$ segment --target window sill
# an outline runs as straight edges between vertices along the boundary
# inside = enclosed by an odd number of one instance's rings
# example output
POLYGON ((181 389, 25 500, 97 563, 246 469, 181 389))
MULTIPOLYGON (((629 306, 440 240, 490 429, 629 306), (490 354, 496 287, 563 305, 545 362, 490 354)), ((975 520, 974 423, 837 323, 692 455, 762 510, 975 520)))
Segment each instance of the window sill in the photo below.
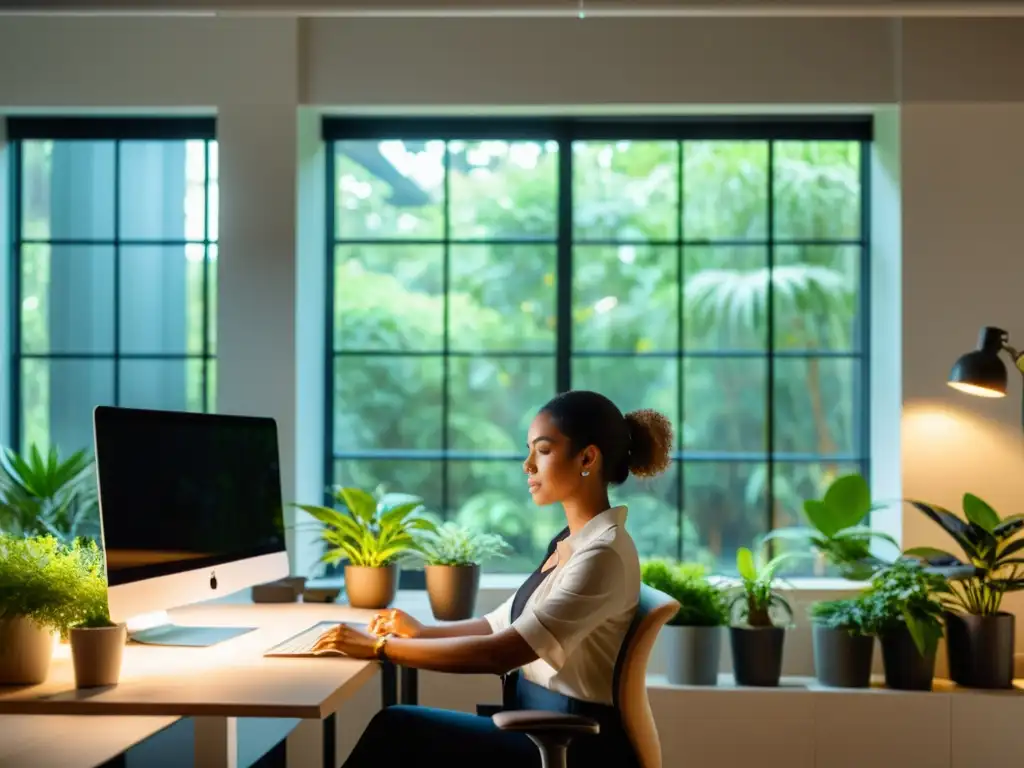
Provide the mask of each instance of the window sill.
MULTIPOLYGON (((853 592, 862 590, 868 586, 868 582, 847 580, 842 578, 828 577, 797 577, 788 579, 779 585, 779 592, 853 592)), ((488 591, 515 591, 528 578, 528 574, 489 574, 485 573, 481 575, 480 589, 488 591)), ((732 579, 717 576, 714 581, 726 584, 734 583, 732 579)))

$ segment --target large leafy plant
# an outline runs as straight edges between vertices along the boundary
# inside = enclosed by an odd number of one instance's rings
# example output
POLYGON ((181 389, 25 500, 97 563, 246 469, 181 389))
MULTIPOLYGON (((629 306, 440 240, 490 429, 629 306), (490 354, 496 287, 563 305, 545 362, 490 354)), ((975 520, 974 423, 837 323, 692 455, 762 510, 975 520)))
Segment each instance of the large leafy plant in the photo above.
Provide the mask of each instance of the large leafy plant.
POLYGON ((1024 528, 1024 515, 1017 514, 1001 518, 989 504, 974 494, 964 493, 962 504, 965 519, 940 506, 910 499, 910 504, 936 523, 956 542, 963 554, 961 558, 945 550, 932 547, 917 547, 906 550, 904 554, 918 559, 935 572, 946 576, 949 585, 942 598, 947 607, 965 613, 984 616, 998 613, 1005 593, 1024 589, 1024 538, 1015 538, 1024 528))
POLYGON ((510 547, 503 538, 496 534, 486 533, 449 521, 441 524, 433 531, 423 531, 420 537, 419 555, 427 565, 456 566, 479 565, 487 559, 505 557, 510 547))
POLYGON ((926 656, 934 652, 943 634, 942 612, 944 608, 938 596, 948 591, 947 582, 942 576, 928 571, 914 560, 902 560, 876 573, 869 588, 855 600, 869 619, 873 633, 882 636, 906 627, 921 655, 926 656))
POLYGON ((745 621, 751 627, 768 627, 777 626, 772 611, 777 608, 785 614, 787 624, 792 618, 792 609, 786 599, 775 590, 776 576, 779 569, 788 558, 783 553, 767 561, 762 554, 756 557, 749 548, 742 547, 737 550, 737 568, 741 583, 735 591, 729 603, 730 612, 738 609, 738 618, 745 621))
MULTIPOLYGON (((877 540, 889 544, 898 552, 899 544, 888 534, 870 529, 865 522, 871 512, 881 506, 872 503, 869 484, 863 476, 855 473, 838 477, 828 487, 822 499, 806 500, 803 505, 803 511, 809 525, 777 529, 765 535, 761 541, 768 542, 774 539, 787 540, 810 545, 828 561, 837 567, 843 577, 855 580, 866 579, 889 563, 872 553, 872 543, 877 540)), ((804 556, 802 552, 793 551, 785 553, 788 558, 804 556)))
POLYGON ((56 447, 51 447, 45 455, 33 444, 25 456, 5 447, 0 454, 0 531, 21 536, 51 535, 68 544, 80 535, 95 536, 99 530, 89 530, 90 526, 98 529, 97 491, 91 455, 82 449, 63 460, 56 447))
POLYGON ((421 534, 436 531, 436 525, 426 515, 422 500, 417 497, 404 494, 389 494, 378 491, 378 497, 362 489, 351 487, 339 487, 332 492, 341 509, 314 505, 295 505, 322 523, 321 538, 327 546, 320 561, 333 565, 345 560, 354 566, 382 567, 390 565, 422 549, 421 534))
POLYGON ((66 544, 51 536, 24 537, 0 533, 0 619, 26 618, 45 628, 57 630, 66 636, 69 629, 79 623, 106 615, 106 582, 102 554, 94 541, 76 541, 66 544))
POLYGON ((724 589, 708 580, 707 568, 697 564, 676 564, 660 558, 643 562, 641 569, 642 582, 668 595, 680 602, 680 609, 668 623, 675 626, 711 627, 725 625, 729 619, 729 608, 724 589))

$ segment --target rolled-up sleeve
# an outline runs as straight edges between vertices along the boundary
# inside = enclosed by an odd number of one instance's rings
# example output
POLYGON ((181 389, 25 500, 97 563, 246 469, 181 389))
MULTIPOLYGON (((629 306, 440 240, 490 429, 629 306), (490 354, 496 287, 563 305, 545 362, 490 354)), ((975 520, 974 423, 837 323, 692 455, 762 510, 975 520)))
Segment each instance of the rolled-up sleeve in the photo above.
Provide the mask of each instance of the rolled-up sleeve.
POLYGON ((524 613, 511 625, 539 656, 555 670, 561 669, 568 657, 588 634, 622 609, 625 570, 621 556, 610 547, 597 547, 578 552, 570 558, 558 582, 547 595, 524 613))
POLYGON ((492 634, 496 634, 502 632, 510 626, 511 610, 512 604, 515 596, 514 594, 498 607, 484 616, 490 626, 492 634))

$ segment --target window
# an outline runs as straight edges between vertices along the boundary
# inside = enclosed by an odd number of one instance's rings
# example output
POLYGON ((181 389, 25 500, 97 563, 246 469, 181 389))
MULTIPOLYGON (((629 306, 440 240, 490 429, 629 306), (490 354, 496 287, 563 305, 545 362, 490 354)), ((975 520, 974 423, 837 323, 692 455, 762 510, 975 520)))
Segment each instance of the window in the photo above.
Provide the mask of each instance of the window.
POLYGON ((215 314, 217 239, 217 146, 213 119, 10 119, 8 132, 13 144, 12 342, 11 362, 12 446, 56 446, 64 457, 92 446, 92 409, 99 404, 197 411, 214 410, 216 337, 215 314))
POLYGON ((517 553, 490 569, 522 573, 535 567, 549 538, 563 525, 560 509, 534 509, 526 492, 522 466, 526 430, 538 407, 559 391, 587 388, 604 392, 624 410, 655 407, 675 421, 678 442, 671 470, 653 481, 630 480, 613 495, 630 506, 630 528, 643 556, 670 556, 733 571, 735 550, 768 529, 797 522, 803 500, 817 496, 836 473, 867 470, 867 263, 866 150, 871 120, 683 120, 640 122, 584 120, 387 120, 328 118, 329 305, 328 475, 334 482, 418 494, 441 515, 503 534, 517 553))

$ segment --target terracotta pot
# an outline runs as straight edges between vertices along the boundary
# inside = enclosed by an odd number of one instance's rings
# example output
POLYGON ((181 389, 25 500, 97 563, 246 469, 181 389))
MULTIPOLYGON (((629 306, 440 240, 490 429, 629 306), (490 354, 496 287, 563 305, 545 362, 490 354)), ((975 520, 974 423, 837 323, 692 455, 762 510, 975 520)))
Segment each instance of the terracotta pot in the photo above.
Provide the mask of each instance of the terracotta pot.
POLYGON ((42 627, 32 620, 21 617, 0 620, 0 685, 37 685, 45 682, 48 676, 54 649, 54 637, 52 629, 42 627))
POLYGON ((457 621, 471 618, 474 614, 480 579, 480 566, 475 564, 462 566, 448 565, 431 565, 425 566, 426 587, 432 611, 435 618, 443 621, 457 621))
POLYGON ((356 566, 346 565, 344 569, 345 577, 345 588, 349 605, 354 608, 381 609, 388 607, 396 599, 398 583, 399 567, 396 563, 389 566, 379 567, 356 566))

